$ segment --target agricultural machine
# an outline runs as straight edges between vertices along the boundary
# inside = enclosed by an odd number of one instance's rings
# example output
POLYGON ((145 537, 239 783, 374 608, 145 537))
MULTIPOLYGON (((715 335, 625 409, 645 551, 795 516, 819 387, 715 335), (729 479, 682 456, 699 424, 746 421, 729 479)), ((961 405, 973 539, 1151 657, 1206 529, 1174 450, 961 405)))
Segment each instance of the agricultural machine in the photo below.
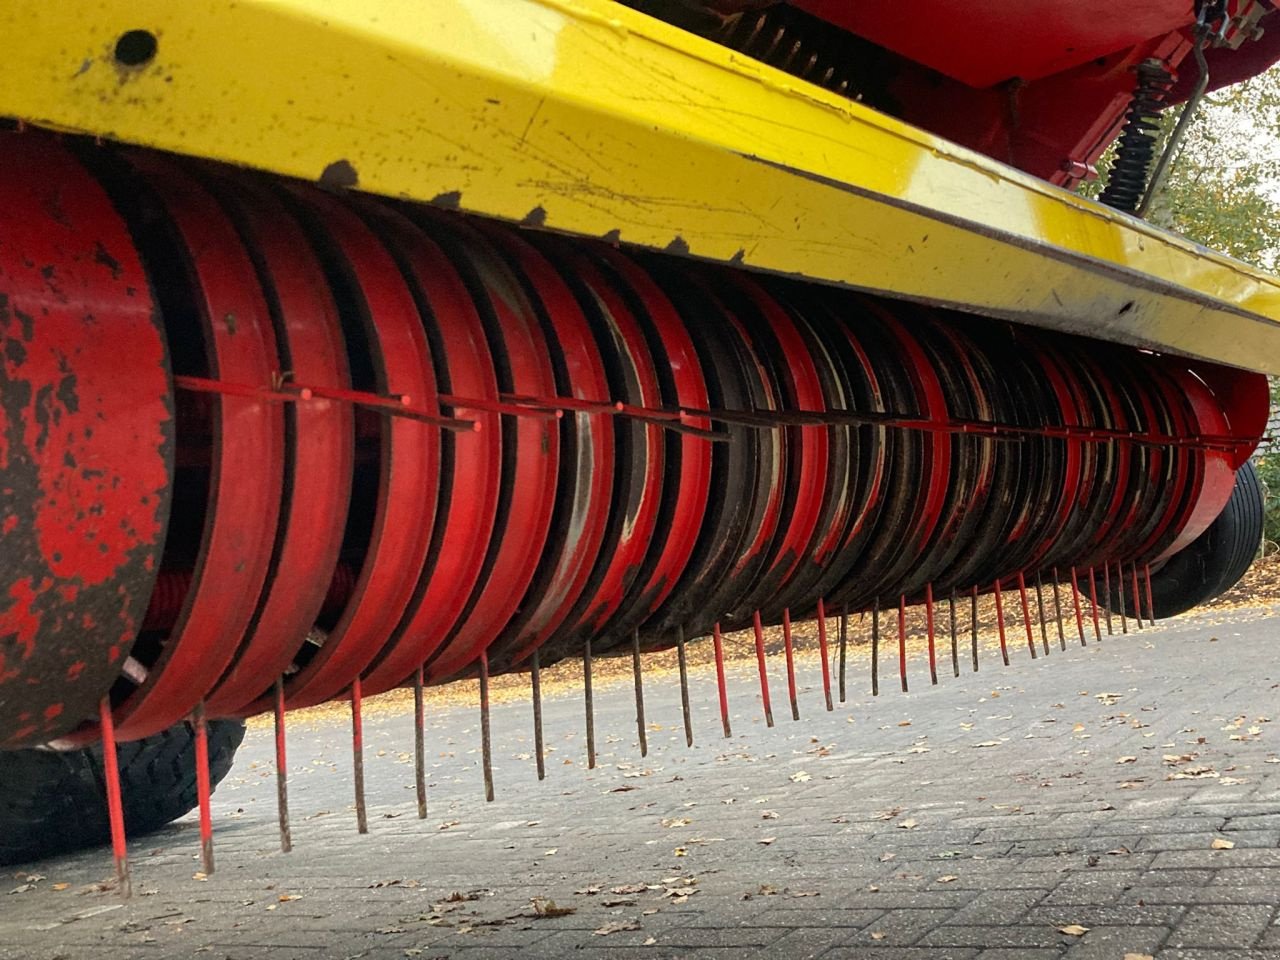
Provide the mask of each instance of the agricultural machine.
POLYGON ((125 831, 153 828, 199 803, 209 869, 208 797, 253 713, 276 713, 283 808, 285 713, 335 699, 352 701, 358 790, 361 697, 411 685, 417 696, 420 804, 423 685, 541 668, 566 658, 639 655, 740 629, 817 618, 824 665, 863 611, 888 641, 907 604, 926 605, 932 683, 935 631, 952 635, 980 594, 1002 598, 1035 657, 1047 601, 1080 629, 1101 610, 1141 623, 1202 603, 1238 580, 1258 543, 1262 500, 1248 460, 1268 421, 1267 373, 1280 373, 1280 282, 1142 219, 1199 98, 1280 60, 1280 15, 1269 0, 1015 0, 840 3, 835 0, 189 0, 56 4, 17 0, 0 10, 9 58, 0 95, 0 764, 0 853, 12 861, 110 834, 123 869, 125 831), (1114 141, 1114 161, 1099 203, 1073 193, 1114 141))

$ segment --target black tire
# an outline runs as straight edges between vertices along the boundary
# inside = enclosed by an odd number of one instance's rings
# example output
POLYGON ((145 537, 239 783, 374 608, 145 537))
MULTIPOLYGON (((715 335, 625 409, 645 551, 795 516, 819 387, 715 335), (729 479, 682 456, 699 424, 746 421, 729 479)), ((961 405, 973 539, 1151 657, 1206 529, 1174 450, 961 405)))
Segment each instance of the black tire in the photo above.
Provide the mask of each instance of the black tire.
POLYGON ((1256 556, 1263 534, 1264 504, 1262 487, 1252 462, 1247 462, 1237 471, 1235 486, 1227 504, 1220 515, 1199 538, 1169 559, 1151 578, 1152 599, 1156 618, 1161 619, 1177 615, 1209 601, 1231 589, 1242 577, 1256 556))
MULTIPOLYGON (((109 843, 110 837, 104 783, 102 747, 99 743, 90 748, 65 752, 34 749, 0 752, 0 865, 23 863, 56 854, 109 843)), ((156 830, 197 806, 194 730, 185 722, 144 740, 119 744, 118 753, 127 834, 138 835, 156 830)), ((244 737, 244 723, 234 720, 217 720, 208 725, 211 782, 216 785, 229 771, 235 751, 244 737)))

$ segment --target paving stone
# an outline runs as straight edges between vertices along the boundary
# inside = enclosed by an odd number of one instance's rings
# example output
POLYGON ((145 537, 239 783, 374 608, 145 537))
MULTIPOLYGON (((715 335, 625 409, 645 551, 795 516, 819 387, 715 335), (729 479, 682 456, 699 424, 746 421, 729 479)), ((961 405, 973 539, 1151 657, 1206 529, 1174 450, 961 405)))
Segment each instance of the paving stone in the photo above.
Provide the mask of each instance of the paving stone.
POLYGON ((1193 906, 1189 909, 1168 941, 1171 947, 1210 947, 1239 948, 1251 946, 1267 929, 1274 913, 1274 905, 1234 905, 1213 904, 1193 906))
POLYGON ((1107 926, 1094 926, 1068 948, 1064 956, 1066 960, 1115 960, 1127 953, 1154 955, 1169 935, 1169 929, 1161 926, 1141 926, 1137 925, 1107 926))
POLYGON ((1265 741, 1227 741, 1222 718, 1275 713, 1274 683, 1205 668, 1205 632, 1221 637, 1213 656, 1253 664, 1258 677, 1280 677, 1280 653, 1267 620, 1218 610, 1210 621, 1182 618, 1144 634, 999 669, 914 688, 909 697, 866 697, 861 674, 850 701, 829 715, 822 708, 816 660, 799 658, 803 723, 764 728, 754 669, 730 668, 734 738, 721 739, 713 672, 693 669, 694 698, 695 748, 684 748, 678 687, 662 674, 646 678, 651 754, 637 757, 631 689, 599 683, 596 692, 597 769, 585 770, 580 697, 550 692, 544 704, 549 779, 535 779, 527 703, 494 704, 495 802, 483 802, 476 709, 432 706, 427 724, 430 818, 413 816, 411 711, 406 701, 371 706, 364 720, 371 835, 355 834, 345 711, 289 718, 294 853, 277 850, 271 728, 254 723, 233 771, 214 796, 218 873, 197 881, 198 830, 192 816, 130 846, 137 896, 125 905, 101 885, 113 872, 104 851, 59 857, 26 869, 46 878, 11 896, 0 886, 0 960, 187 960, 285 960, 463 958, 694 960, 1049 960, 1149 952, 1164 960, 1280 960, 1280 766, 1263 763, 1275 749, 1265 741), (1250 780, 1239 785, 1167 780, 1158 756, 1167 742, 1250 780), (533 900, 574 911, 537 920, 533 900), (1079 939, 1055 928, 1075 922, 1091 929, 1079 939), (1215 835, 1237 841, 1231 850, 1209 849, 1215 835), (1121 695, 1115 706, 1098 702, 1104 689, 1121 695), (640 929, 598 934, 631 921, 640 929), (1150 726, 1131 728, 1121 711, 1150 726), (1123 754, 1143 762, 1116 766, 1123 754))

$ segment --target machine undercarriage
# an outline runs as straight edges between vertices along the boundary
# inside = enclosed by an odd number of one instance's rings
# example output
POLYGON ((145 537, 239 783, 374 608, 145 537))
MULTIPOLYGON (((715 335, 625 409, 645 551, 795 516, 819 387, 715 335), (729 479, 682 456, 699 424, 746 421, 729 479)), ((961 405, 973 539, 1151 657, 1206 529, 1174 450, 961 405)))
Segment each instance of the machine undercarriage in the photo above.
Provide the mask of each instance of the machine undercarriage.
POLYGON ((1219 519, 1267 422, 1266 372, 1280 371, 1280 283, 1060 188, 1081 180, 1123 125, 1130 140, 1107 202, 1133 211, 1149 188, 1158 110, 1278 56, 1269 3, 1178 6, 1103 39, 1086 15, 1044 32, 999 3, 983 14, 1030 32, 1010 61, 900 31, 892 16, 838 12, 835 4, 450 2, 429 16, 388 0, 377 19, 353 2, 322 22, 300 1, 191 11, 153 4, 74 22, 34 4, 5 15, 24 30, 28 81, 0 96, 0 377, 0 745, 68 749, 153 737, 189 720, 198 742, 210 720, 352 699, 393 689, 683 644, 733 630, 819 617, 825 651, 827 618, 927 603, 934 683, 932 611, 1005 591, 1018 598, 1031 657, 1038 655, 1031 614, 1045 584, 1069 586, 1076 605, 1153 616, 1153 579, 1219 519), (225 65, 185 31, 202 15, 244 43, 225 65), (302 44, 316 45, 306 68, 288 76, 302 44), (257 70, 235 74, 236 58, 258 56, 257 70))

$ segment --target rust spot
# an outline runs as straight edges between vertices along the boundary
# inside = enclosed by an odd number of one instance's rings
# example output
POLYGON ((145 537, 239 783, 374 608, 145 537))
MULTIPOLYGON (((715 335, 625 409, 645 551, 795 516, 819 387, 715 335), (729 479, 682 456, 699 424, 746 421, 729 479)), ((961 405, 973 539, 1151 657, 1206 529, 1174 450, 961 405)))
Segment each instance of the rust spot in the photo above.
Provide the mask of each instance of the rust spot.
POLYGON ((107 268, 111 273, 113 279, 120 279, 122 272, 122 267, 119 261, 108 252, 100 241, 95 244, 93 258, 95 262, 107 268))
POLYGON ((318 181, 320 186, 331 189, 345 189, 355 187, 358 183, 358 174, 353 165, 347 159, 340 159, 326 166, 318 181))

